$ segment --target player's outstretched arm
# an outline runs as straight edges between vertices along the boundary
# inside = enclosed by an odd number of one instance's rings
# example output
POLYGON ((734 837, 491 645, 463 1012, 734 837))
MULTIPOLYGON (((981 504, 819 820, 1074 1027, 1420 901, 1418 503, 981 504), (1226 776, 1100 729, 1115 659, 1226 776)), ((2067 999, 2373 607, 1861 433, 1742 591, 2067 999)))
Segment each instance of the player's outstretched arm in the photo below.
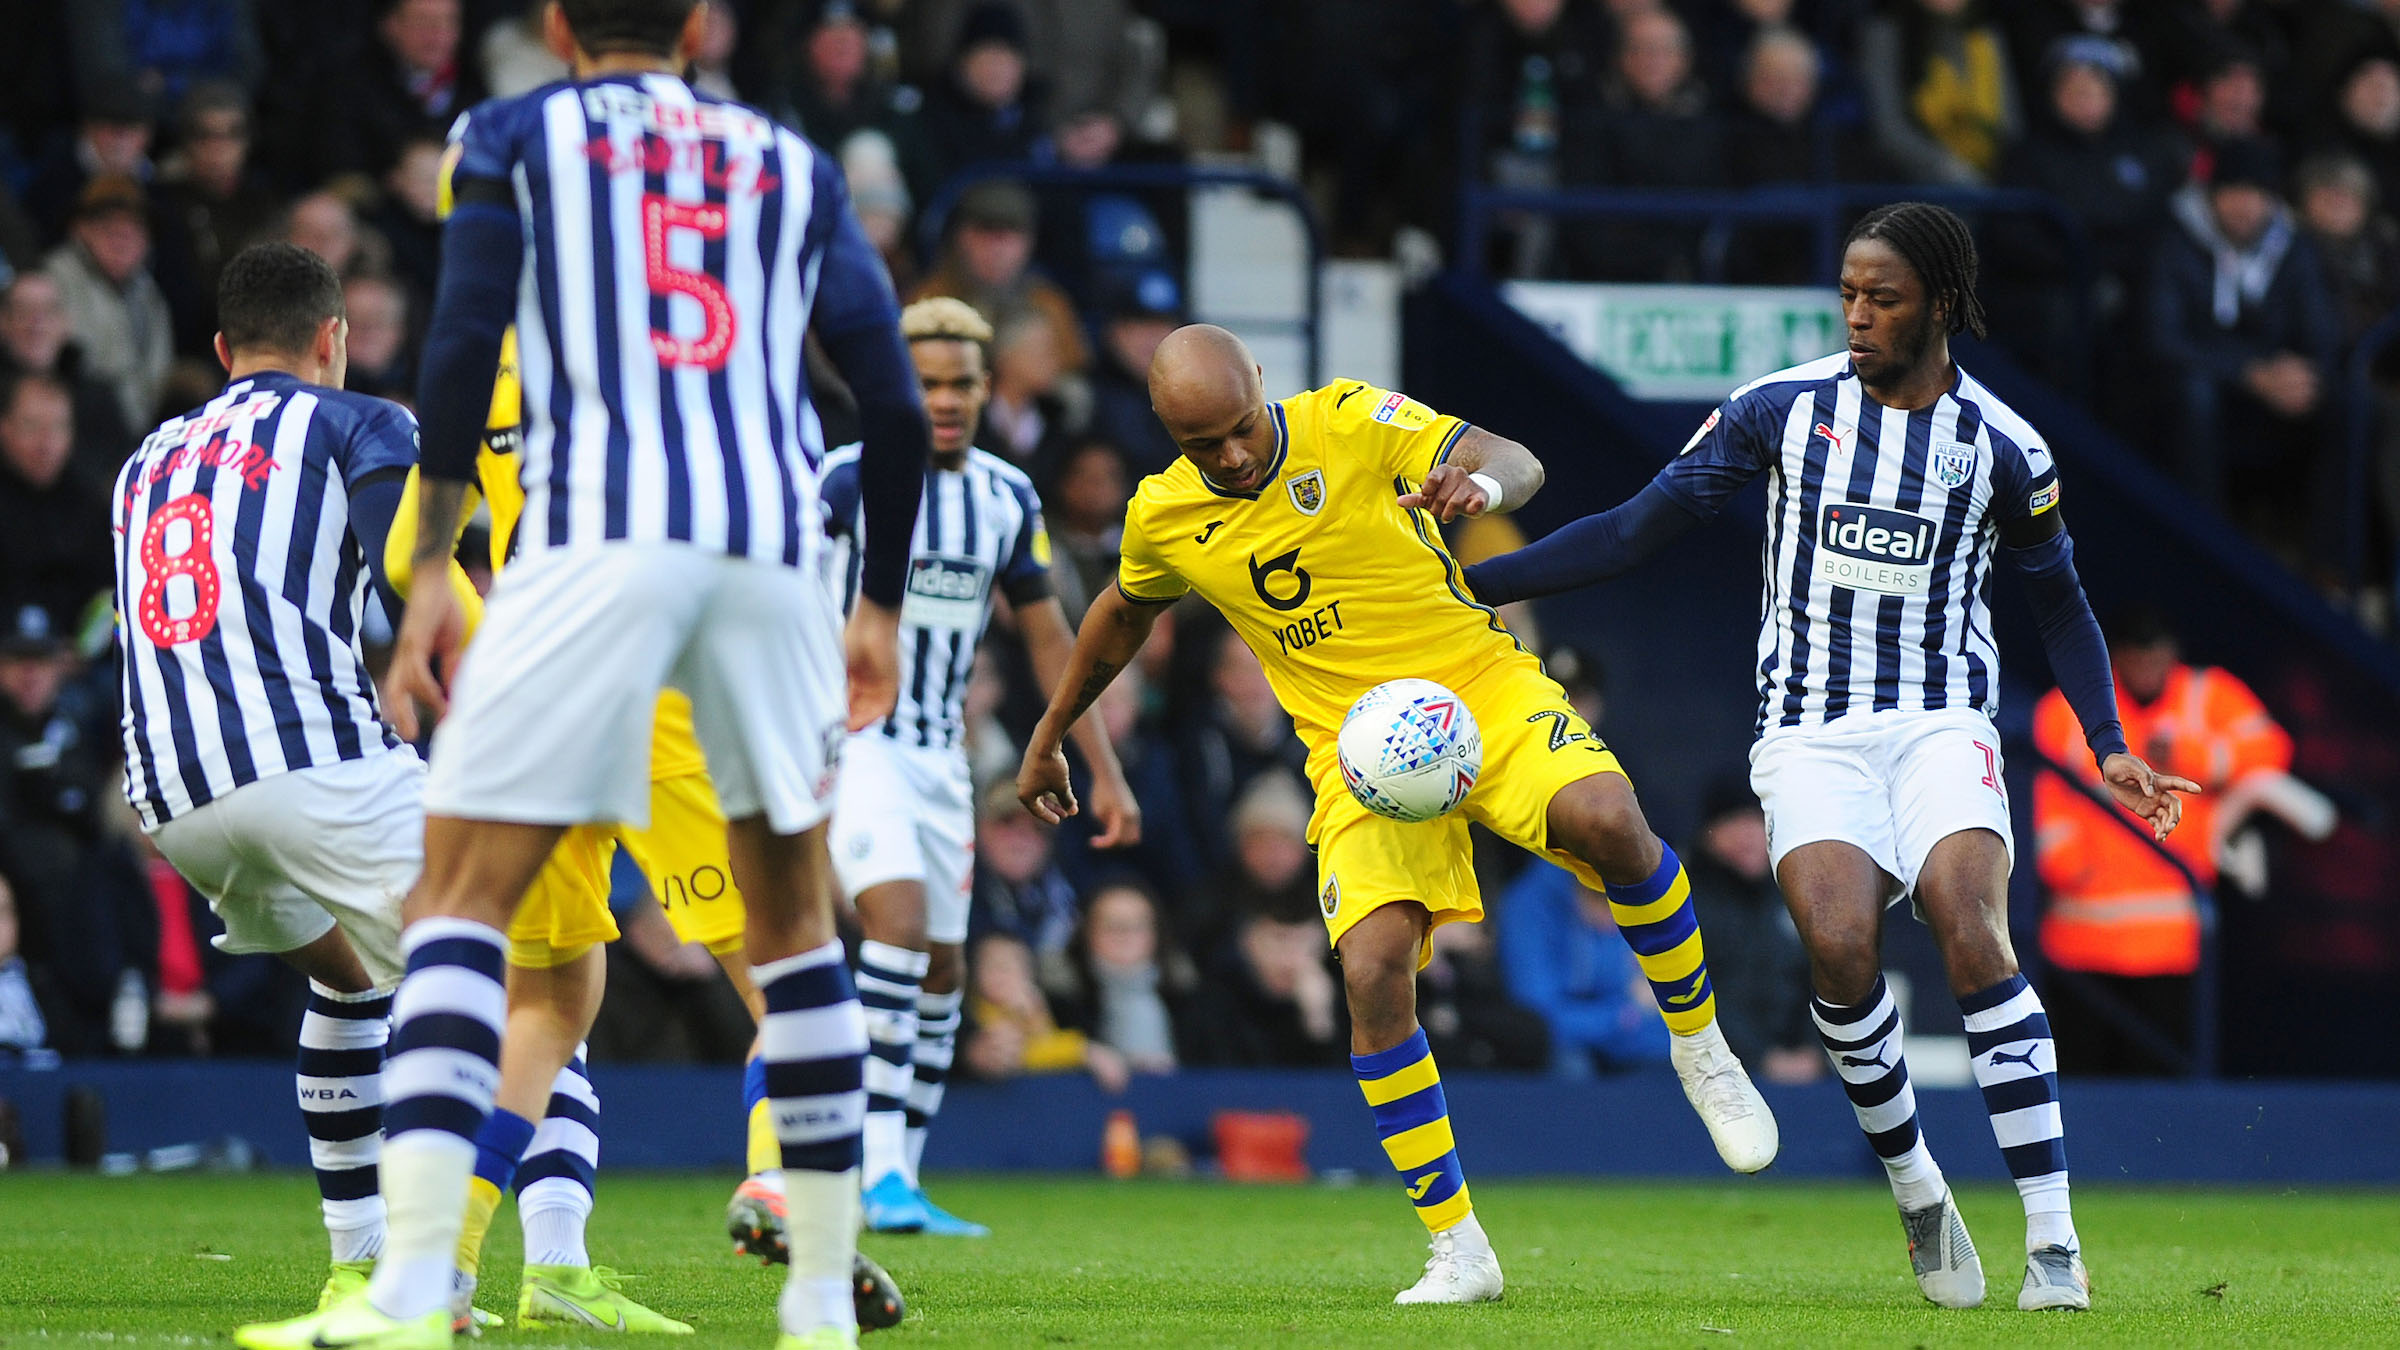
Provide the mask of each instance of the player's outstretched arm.
POLYGON ((1668 543, 1705 521, 1654 481, 1634 497, 1612 509, 1571 522, 1523 548, 1466 568, 1465 575, 1469 588, 1480 602, 1494 606, 1559 593, 1609 579, 1633 568, 1668 543))
POLYGON ((1461 516, 1510 511, 1522 506, 1545 482, 1545 470, 1527 447, 1478 427, 1468 427, 1443 462, 1432 467, 1416 490, 1400 495, 1402 509, 1424 508, 1445 524, 1461 516))
MULTIPOLYGON (((1070 732, 1082 752, 1091 773, 1091 808, 1101 830, 1091 841, 1096 848, 1129 847, 1140 842, 1142 821, 1139 805, 1123 773, 1103 718, 1077 719, 1070 732)), ((1016 607, 1018 622, 1039 686, 1055 694, 1063 686, 1077 639, 1065 620, 1063 606, 1054 596, 1016 607)))
POLYGON ((1051 694, 1050 705, 1030 738, 1016 783, 1019 800, 1037 817, 1054 824, 1077 812, 1063 749, 1064 737, 1088 708, 1142 649, 1164 605, 1137 603, 1112 584, 1095 598, 1051 694))

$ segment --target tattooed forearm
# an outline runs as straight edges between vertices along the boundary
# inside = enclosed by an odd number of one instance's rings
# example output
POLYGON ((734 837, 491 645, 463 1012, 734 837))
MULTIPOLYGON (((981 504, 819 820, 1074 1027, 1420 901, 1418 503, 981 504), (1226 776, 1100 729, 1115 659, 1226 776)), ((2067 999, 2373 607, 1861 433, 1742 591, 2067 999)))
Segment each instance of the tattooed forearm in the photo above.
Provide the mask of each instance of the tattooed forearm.
POLYGON ((414 562, 420 567, 434 569, 428 574, 439 575, 439 569, 456 550, 467 484, 427 478, 419 478, 419 515, 414 562))
POLYGON ((1069 723, 1081 718, 1124 667, 1120 664, 1096 659, 1089 676, 1077 691, 1068 711, 1069 723))

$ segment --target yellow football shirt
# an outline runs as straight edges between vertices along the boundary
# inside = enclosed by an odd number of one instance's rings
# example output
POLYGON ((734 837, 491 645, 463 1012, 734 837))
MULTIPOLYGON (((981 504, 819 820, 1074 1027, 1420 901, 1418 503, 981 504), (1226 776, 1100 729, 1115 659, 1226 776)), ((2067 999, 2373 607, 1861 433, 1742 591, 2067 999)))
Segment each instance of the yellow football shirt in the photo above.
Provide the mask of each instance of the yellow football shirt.
POLYGON ((1499 665, 1538 669, 1491 609, 1474 602, 1430 515, 1400 508, 1396 498, 1447 456, 1468 426, 1393 391, 1345 379, 1268 405, 1279 438, 1269 479, 1254 493, 1232 493, 1209 482, 1187 458, 1143 480, 1127 509, 1118 586, 1136 601, 1165 602, 1193 590, 1216 607, 1260 658, 1268 679, 1315 759, 1327 753, 1348 706, 1373 685, 1404 676, 1430 679, 1456 689, 1499 665))

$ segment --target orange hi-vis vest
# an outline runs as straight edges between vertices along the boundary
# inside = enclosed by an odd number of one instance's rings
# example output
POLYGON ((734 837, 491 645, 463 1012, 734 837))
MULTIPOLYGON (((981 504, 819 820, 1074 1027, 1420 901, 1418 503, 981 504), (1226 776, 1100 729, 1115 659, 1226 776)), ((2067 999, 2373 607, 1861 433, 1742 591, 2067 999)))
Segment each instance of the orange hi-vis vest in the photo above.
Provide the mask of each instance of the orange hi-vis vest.
MULTIPOLYGON (((2144 841, 2149 827, 2135 818, 2140 835, 2105 817, 2109 811, 2048 771, 2037 774, 2034 790, 2038 874, 2052 897, 2041 921, 2040 942, 2048 959, 2061 968, 2124 976, 2191 974, 2198 966, 2201 933, 2196 898, 2184 876, 2144 841)), ((2127 744, 2156 769, 2199 781, 2207 791, 2185 799, 2183 821, 2164 847, 2207 885, 2218 875, 2214 847, 2216 796, 2228 785, 2255 771, 2289 769, 2292 741, 2244 683, 2220 669, 2179 665, 2171 671, 2160 699, 2148 706, 2138 705, 2119 684, 2116 696, 2127 744)), ((2054 689, 2036 706, 2034 739, 2044 753, 2096 788, 2101 781, 2076 719, 2061 692, 2054 689)))

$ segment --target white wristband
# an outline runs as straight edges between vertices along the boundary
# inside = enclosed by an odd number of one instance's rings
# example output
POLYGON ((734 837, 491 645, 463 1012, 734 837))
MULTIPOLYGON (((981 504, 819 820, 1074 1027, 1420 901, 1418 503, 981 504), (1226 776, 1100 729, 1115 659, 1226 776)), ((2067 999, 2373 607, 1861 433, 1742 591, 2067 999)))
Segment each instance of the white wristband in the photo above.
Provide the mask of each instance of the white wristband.
POLYGON ((1504 495, 1500 482, 1488 475, 1480 472, 1470 472, 1468 477, 1486 493, 1488 501, 1485 511, 1496 512, 1502 510, 1504 495))

